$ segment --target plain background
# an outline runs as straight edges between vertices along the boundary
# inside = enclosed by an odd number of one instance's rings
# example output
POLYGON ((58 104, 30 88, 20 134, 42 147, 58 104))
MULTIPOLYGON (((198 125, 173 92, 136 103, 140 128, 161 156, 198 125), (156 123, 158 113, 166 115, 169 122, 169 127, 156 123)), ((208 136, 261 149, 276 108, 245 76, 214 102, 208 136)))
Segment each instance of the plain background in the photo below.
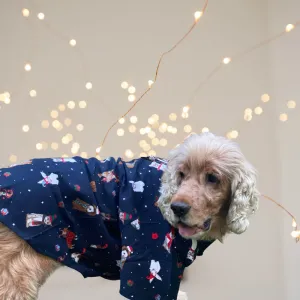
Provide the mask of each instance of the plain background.
MULTIPOLYGON (((70 155, 71 145, 61 145, 63 135, 71 132, 81 147, 79 152, 84 151, 92 157, 107 129, 129 106, 128 93, 120 87, 122 81, 127 81, 136 87, 138 96, 143 92, 149 79, 153 78, 160 53, 169 49, 187 30, 193 21, 193 13, 202 7, 204 0, 175 1, 171 0, 158 0, 146 1, 136 0, 120 1, 40 0, 32 1, 0 0, 0 36, 1 40, 0 61, 0 93, 7 91, 11 93, 11 104, 1 104, 0 118, 1 138, 1 165, 9 165, 9 155, 17 155, 18 162, 34 157, 70 155), (72 125, 59 132, 53 128, 41 129, 41 120, 51 120, 50 112, 61 104, 86 100, 86 109, 77 108, 60 113, 59 119, 72 118, 72 125), (60 150, 37 151, 35 145, 40 142, 59 142, 60 150), (20 12, 25 7, 31 11, 30 18, 25 19, 20 12), (36 14, 43 12, 48 23, 38 20, 36 14), (72 48, 67 41, 72 38, 76 39, 78 47, 72 48), (25 73, 24 64, 30 62, 33 70, 25 73), (28 94, 31 89, 37 90, 37 98, 31 98, 28 94), (93 82, 93 89, 89 91, 84 87, 87 81, 93 82), (82 123, 85 127, 83 132, 76 131, 76 125, 82 123), (24 124, 31 126, 28 133, 21 132, 24 124)), ((168 151, 184 138, 183 125, 190 124, 196 133, 206 126, 219 135, 234 129, 239 131, 238 141, 244 153, 259 171, 259 190, 279 201, 300 217, 299 186, 300 153, 299 126, 299 108, 291 110, 286 107, 287 100, 295 100, 300 105, 299 74, 300 32, 299 28, 271 44, 256 50, 224 67, 195 95, 188 120, 180 118, 182 107, 190 103, 189 99, 197 86, 224 57, 234 55, 283 30, 287 24, 299 20, 300 0, 211 0, 206 13, 193 33, 163 61, 158 81, 150 92, 131 114, 138 117, 137 130, 147 125, 147 119, 154 113, 160 115, 160 121, 169 123, 178 129, 177 135, 165 134, 168 146, 154 148, 159 156, 166 156, 168 151), (262 115, 253 117, 251 122, 243 121, 243 113, 246 108, 254 108, 259 105, 264 109, 262 115), (279 113, 288 112, 289 119, 286 123, 279 122, 279 113), (261 103, 260 96, 267 92, 272 99, 267 103, 261 103), (168 120, 169 113, 175 113, 179 116, 175 123, 168 120)), ((300 244, 296 244, 291 237, 291 220, 273 204, 262 198, 259 212, 253 219, 249 230, 244 235, 228 237, 224 244, 216 243, 190 267, 181 289, 188 293, 189 299, 258 300, 295 300, 300 298, 300 244)), ((110 282, 97 278, 84 280, 79 274, 67 269, 62 269, 54 274, 40 292, 39 300, 62 299, 120 299, 117 282, 110 282)), ((119 125, 112 131, 102 152, 102 156, 124 156, 125 149, 130 149, 138 156, 141 151, 138 144, 143 137, 128 132, 129 119, 123 126, 119 125), (125 137, 116 136, 116 128, 125 128, 125 137)))

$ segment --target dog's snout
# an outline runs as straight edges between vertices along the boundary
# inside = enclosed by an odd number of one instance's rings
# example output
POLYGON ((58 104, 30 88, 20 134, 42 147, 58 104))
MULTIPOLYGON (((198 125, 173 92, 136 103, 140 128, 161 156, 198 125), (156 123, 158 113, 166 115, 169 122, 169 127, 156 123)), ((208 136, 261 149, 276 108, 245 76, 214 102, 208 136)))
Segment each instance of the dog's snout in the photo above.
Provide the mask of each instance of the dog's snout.
POLYGON ((171 204, 171 208, 176 216, 178 217, 182 217, 186 215, 190 209, 191 207, 190 205, 184 202, 174 202, 171 204))

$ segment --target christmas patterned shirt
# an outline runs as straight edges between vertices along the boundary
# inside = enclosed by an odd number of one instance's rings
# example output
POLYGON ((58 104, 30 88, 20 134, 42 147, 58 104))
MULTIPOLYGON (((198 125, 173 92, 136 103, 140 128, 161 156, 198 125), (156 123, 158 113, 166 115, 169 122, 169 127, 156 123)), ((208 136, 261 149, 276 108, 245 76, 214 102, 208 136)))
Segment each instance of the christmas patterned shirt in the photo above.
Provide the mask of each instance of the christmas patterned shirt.
POLYGON ((120 280, 120 294, 129 299, 176 300, 182 275, 185 267, 189 266, 213 242, 205 241, 195 241, 183 239, 178 233, 163 217, 157 205, 162 174, 166 166, 163 160, 155 158, 142 158, 126 162, 121 159, 108 158, 104 160, 98 160, 94 158, 86 159, 79 157, 59 158, 33 159, 22 164, 0 169, 0 221, 28 243, 36 251, 80 272, 85 277, 99 276, 112 280, 120 280))

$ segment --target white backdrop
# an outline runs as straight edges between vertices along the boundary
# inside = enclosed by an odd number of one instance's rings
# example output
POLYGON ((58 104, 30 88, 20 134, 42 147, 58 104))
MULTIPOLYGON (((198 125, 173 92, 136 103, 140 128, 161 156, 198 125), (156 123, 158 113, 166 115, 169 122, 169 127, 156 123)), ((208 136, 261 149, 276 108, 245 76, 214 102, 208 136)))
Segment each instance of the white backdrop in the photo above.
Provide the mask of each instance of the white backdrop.
MULTIPOLYGON (((137 88, 136 96, 140 95, 154 75, 156 64, 161 53, 169 49, 187 30, 193 20, 193 13, 201 8, 204 1, 195 0, 185 1, 119 1, 73 0, 5 1, 0 2, 1 69, 0 76, 0 94, 7 91, 11 94, 11 104, 1 104, 0 121, 2 136, 0 164, 8 165, 10 155, 15 155, 18 162, 33 157, 70 155, 71 144, 63 145, 60 139, 69 132, 80 145, 79 155, 83 150, 92 156, 109 126, 129 107, 128 93, 121 88, 121 81, 127 81, 137 88), (51 125, 47 130, 41 127, 42 120, 54 121, 49 114, 60 105, 85 100, 88 107, 59 112, 59 120, 72 119, 72 125, 57 132, 51 125), (43 12, 50 28, 36 18, 38 12, 43 12), (36 143, 48 144, 48 150, 37 151, 36 143), (25 6, 31 13, 27 20, 21 12, 25 6), (77 40, 77 46, 73 48, 67 42, 71 37, 77 40), (31 72, 24 72, 24 63, 31 63, 31 72), (57 151, 49 147, 54 141, 60 145, 57 151), (76 130, 77 123, 85 125, 82 133, 76 130), (85 90, 85 84, 92 81, 93 90, 85 90), (28 92, 36 89, 37 97, 31 98, 28 92), (26 124, 31 129, 26 133, 21 130, 26 124)), ((299 164, 298 156, 300 145, 297 135, 299 126, 299 108, 288 110, 286 104, 288 100, 300 101, 299 78, 300 29, 296 29, 286 36, 249 54, 242 59, 225 66, 196 94, 188 119, 180 118, 182 107, 188 104, 192 92, 214 67, 226 56, 231 56, 284 29, 287 24, 295 22, 299 18, 300 4, 298 0, 229 0, 225 1, 210 1, 207 12, 193 33, 163 62, 158 81, 142 103, 130 114, 138 117, 136 134, 128 133, 129 120, 113 129, 101 155, 124 156, 125 149, 131 149, 137 156, 141 151, 138 144, 142 138, 137 130, 147 125, 147 119, 154 113, 159 115, 161 122, 167 122, 178 129, 178 133, 161 135, 169 141, 167 147, 154 148, 159 156, 165 156, 168 150, 182 140, 185 135, 183 128, 187 123, 198 133, 205 126, 217 134, 224 134, 230 130, 239 130, 238 140, 245 154, 259 171, 259 187, 261 191, 281 201, 300 217, 297 184, 299 164), (243 118, 244 110, 260 105, 264 112, 247 123, 243 118), (279 114, 288 111, 289 120, 284 123, 279 121, 279 114), (179 116, 175 123, 168 120, 169 113, 175 113, 179 116), (272 99, 264 104, 260 99, 267 92, 272 99), (125 137, 117 137, 117 128, 125 128, 125 137)), ((262 199, 259 212, 253 220, 248 232, 240 236, 230 236, 224 244, 216 243, 192 265, 182 286, 191 299, 208 298, 229 300, 267 300, 299 300, 299 248, 290 237, 291 220, 272 204, 262 199)), ((104 298, 119 299, 117 282, 111 282, 100 279, 83 279, 79 274, 67 269, 62 269, 53 275, 41 291, 39 300, 60 299, 104 298)))

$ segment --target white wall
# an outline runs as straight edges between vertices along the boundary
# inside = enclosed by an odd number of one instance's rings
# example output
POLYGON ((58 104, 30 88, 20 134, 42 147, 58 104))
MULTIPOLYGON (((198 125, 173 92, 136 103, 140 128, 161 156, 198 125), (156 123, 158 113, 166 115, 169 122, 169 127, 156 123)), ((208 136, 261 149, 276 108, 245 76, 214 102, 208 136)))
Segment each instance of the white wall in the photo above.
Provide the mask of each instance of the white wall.
MULTIPOLYGON (((9 155, 16 154, 20 160, 38 156, 59 156, 65 153, 70 154, 70 146, 60 145, 59 151, 48 150, 41 152, 34 149, 37 142, 60 142, 62 135, 72 133, 84 150, 92 156, 107 128, 128 106, 127 95, 119 86, 125 79, 135 86, 139 95, 153 76, 159 55, 166 50, 184 34, 193 20, 193 12, 201 8, 203 1, 192 0, 188 1, 101 1, 91 0, 84 3, 78 0, 50 1, 28 2, 28 8, 37 12, 42 11, 55 31, 46 29, 35 17, 25 21, 20 12, 24 4, 11 1, 0 1, 0 34, 2 38, 1 51, 0 93, 7 90, 12 93, 12 102, 8 105, 2 105, 0 123, 3 140, 0 151, 2 164, 7 164, 9 155), (49 118, 49 113, 61 103, 71 101, 88 100, 88 108, 64 112, 63 117, 71 117, 74 124, 82 123, 86 126, 83 133, 76 133, 75 125, 58 132, 53 129, 41 129, 40 121, 49 118), (81 61, 67 41, 56 35, 56 31, 76 39, 84 55, 85 69, 81 68, 81 61), (23 66, 28 59, 32 64, 32 72, 24 75, 23 66), (37 90, 39 96, 32 100, 28 95, 28 91, 33 88, 37 90), (86 91, 84 87, 86 81, 93 81, 93 91, 86 91), (26 135, 21 130, 22 124, 29 124, 32 128, 26 135)), ((157 154, 163 156, 184 137, 183 126, 190 123, 198 133, 205 125, 218 134, 225 134, 228 130, 237 129, 240 133, 238 141, 247 157, 259 170, 259 187, 261 191, 285 202, 293 211, 297 212, 296 195, 297 177, 295 165, 298 144, 293 147, 286 146, 295 143, 296 111, 289 122, 282 127, 278 120, 279 105, 289 98, 299 98, 299 90, 296 85, 297 59, 295 45, 299 36, 299 30, 287 39, 283 39, 270 46, 255 51, 244 58, 225 67, 197 94, 188 120, 179 119, 174 124, 178 129, 178 135, 167 135, 168 148, 157 148, 157 154), (252 108, 261 104, 265 112, 248 123, 243 120, 243 110, 248 107, 252 108), (271 101, 263 105, 259 99, 263 93, 271 93, 271 101), (290 70, 294 73, 294 86, 286 80, 290 70), (282 59, 281 52, 284 48, 289 53, 286 64, 282 59)), ((159 114, 162 121, 167 121, 170 112, 180 113, 195 88, 224 56, 231 56, 264 39, 296 18, 299 3, 290 0, 290 7, 284 13, 276 6, 285 1, 240 0, 210 1, 206 15, 191 36, 163 62, 158 82, 142 104, 136 107, 134 113, 139 119, 139 127, 146 126, 148 117, 155 113, 159 114)), ((255 217, 248 232, 240 236, 230 236, 223 244, 217 243, 192 265, 182 286, 191 299, 208 298, 230 300, 266 300, 299 299, 300 292, 296 285, 296 274, 298 266, 292 264, 298 250, 289 236, 290 222, 283 228, 284 214, 270 203, 262 199, 259 213, 255 217)), ((82 279, 79 274, 66 269, 62 269, 53 275, 42 290, 39 299, 80 299, 87 297, 118 299, 118 282, 111 282, 100 279, 82 279)), ((126 134, 124 138, 117 137, 114 129, 103 151, 103 155, 123 156, 125 149, 129 148, 138 154, 139 134, 126 134)))
MULTIPOLYGON (((299 73, 300 63, 299 59, 300 47, 300 31, 298 27, 296 29, 279 42, 275 42, 273 46, 270 48, 271 70, 270 76, 272 85, 272 93, 275 95, 278 114, 287 111, 289 115, 289 121, 283 124, 278 124, 278 144, 280 151, 280 184, 281 188, 280 199, 283 204, 292 212, 299 216, 300 207, 298 183, 298 171, 300 167, 299 152, 300 154, 300 141, 298 137, 298 129, 300 124, 299 111, 299 106, 296 111, 292 111, 286 108, 286 102, 289 100, 298 100, 299 105, 300 90, 299 89, 299 73)), ((284 218, 284 233, 282 241, 283 249, 284 299, 293 300, 299 299, 300 295, 300 289, 299 284, 300 272, 299 249, 299 244, 295 245, 291 240, 288 234, 291 230, 291 222, 289 218, 284 218)), ((278 1, 280 0, 269 0, 269 31, 271 35, 277 32, 287 24, 292 23, 299 20, 300 3, 296 0, 278 1)))

